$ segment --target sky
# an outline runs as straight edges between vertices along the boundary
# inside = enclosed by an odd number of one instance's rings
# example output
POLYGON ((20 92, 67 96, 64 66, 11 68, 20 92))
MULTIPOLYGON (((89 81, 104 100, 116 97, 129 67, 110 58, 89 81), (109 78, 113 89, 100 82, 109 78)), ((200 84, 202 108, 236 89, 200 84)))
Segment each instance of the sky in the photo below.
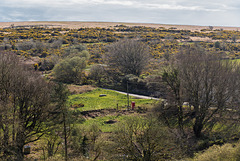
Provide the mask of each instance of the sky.
POLYGON ((0 0, 0 22, 32 21, 86 21, 109 22, 122 22, 145 23, 167 24, 190 25, 215 26, 231 26, 240 27, 240 0, 0 0))

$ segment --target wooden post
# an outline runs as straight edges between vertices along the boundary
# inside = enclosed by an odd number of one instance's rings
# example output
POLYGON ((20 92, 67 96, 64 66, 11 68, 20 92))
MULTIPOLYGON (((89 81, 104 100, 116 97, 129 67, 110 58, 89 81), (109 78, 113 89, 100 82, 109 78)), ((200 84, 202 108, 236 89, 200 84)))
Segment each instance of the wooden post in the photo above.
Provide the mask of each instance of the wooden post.
POLYGON ((128 106, 127 105, 128 109, 130 107, 129 104, 129 98, 128 85, 128 80, 127 82, 127 94, 128 106))

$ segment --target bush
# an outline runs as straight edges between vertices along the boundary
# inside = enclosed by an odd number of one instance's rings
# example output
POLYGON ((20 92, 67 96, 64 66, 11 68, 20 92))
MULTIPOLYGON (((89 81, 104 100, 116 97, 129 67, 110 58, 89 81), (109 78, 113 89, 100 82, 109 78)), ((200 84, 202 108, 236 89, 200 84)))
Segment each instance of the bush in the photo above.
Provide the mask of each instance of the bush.
POLYGON ((90 72, 89 77, 93 80, 97 82, 97 84, 101 84, 101 79, 105 77, 106 74, 104 73, 106 73, 104 67, 105 66, 99 65, 93 65, 90 70, 90 72))
POLYGON ((87 50, 86 46, 80 44, 78 45, 69 46, 69 47, 65 49, 63 56, 65 57, 70 55, 77 56, 86 57, 88 59, 90 57, 87 51, 87 50))
POLYGON ((240 159, 240 155, 239 153, 240 147, 239 143, 235 146, 231 144, 226 144, 222 146, 215 145, 211 147, 202 153, 197 153, 194 158, 193 160, 196 161, 221 161, 219 160, 225 161, 234 160, 238 160, 240 159))
POLYGON ((39 64, 40 68, 38 69, 41 71, 45 71, 52 70, 57 62, 58 60, 58 58, 53 56, 52 57, 46 58, 41 62, 39 64))
POLYGON ((31 49, 35 47, 35 43, 32 41, 23 41, 25 42, 20 42, 16 44, 17 49, 20 50, 26 51, 31 49))
POLYGON ((91 158, 95 158, 95 160, 98 158, 101 153, 102 146, 103 146, 102 142, 103 140, 101 137, 101 132, 97 124, 93 123, 94 124, 91 124, 87 127, 77 127, 73 128, 70 138, 70 146, 72 154, 72 155, 77 156, 81 156, 85 157, 85 159, 90 157, 91 158))
POLYGON ((147 83, 144 80, 135 75, 131 74, 127 74, 129 75, 125 75, 122 79, 122 87, 125 88, 127 87, 127 83, 128 85, 128 89, 132 92, 136 93, 140 93, 144 90, 147 90, 147 85, 146 87, 147 83))
POLYGON ((84 68, 85 70, 86 64, 86 60, 85 58, 77 57, 73 57, 71 58, 67 58, 61 61, 60 63, 55 66, 53 70, 56 80, 65 83, 73 83, 77 84, 81 82, 82 77, 83 73, 84 68))

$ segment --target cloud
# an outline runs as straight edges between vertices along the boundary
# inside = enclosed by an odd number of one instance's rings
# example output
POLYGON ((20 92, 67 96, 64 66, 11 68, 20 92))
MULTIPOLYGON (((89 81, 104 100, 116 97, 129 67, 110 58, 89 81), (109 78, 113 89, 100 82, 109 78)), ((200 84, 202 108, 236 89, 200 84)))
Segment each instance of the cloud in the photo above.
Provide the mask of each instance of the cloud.
POLYGON ((217 0, 202 0, 200 1, 192 0, 118 0, 44 0, 2 0, 0 8, 0 21, 26 21, 30 20, 49 21, 93 21, 136 22, 158 23, 179 24, 209 25, 240 25, 240 21, 238 21, 240 5, 240 2, 233 0, 217 0))
POLYGON ((160 1, 152 0, 145 1, 141 0, 67 0, 69 1, 61 0, 40 0, 42 1, 34 0, 4 0, 1 2, 3 6, 8 7, 12 6, 13 7, 21 7, 25 8, 36 7, 45 7, 52 8, 61 7, 59 8, 71 7, 76 8, 77 6, 96 5, 108 5, 113 7, 118 6, 126 6, 134 8, 151 9, 156 9, 177 10, 187 10, 194 11, 192 10, 207 11, 218 11, 225 10, 229 8, 226 4, 222 3, 212 3, 208 1, 207 1, 200 3, 194 3, 189 0, 178 0, 180 1, 172 0, 168 1, 158 0, 160 1), (213 6, 210 9, 209 6, 213 6))

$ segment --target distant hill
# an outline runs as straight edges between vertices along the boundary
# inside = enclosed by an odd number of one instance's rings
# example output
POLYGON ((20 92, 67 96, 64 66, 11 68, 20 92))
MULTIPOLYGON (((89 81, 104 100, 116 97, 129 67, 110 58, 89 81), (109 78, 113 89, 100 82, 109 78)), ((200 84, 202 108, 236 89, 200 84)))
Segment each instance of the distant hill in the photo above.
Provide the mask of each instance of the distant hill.
MULTIPOLYGON (((169 28, 175 28, 180 30, 184 30, 199 31, 202 29, 209 29, 209 26, 204 26, 184 25, 179 25, 161 24, 141 23, 134 23, 114 22, 91 22, 71 21, 27 21, 25 22, 0 22, 0 28, 2 28, 14 26, 31 26, 36 25, 52 27, 56 27, 71 28, 71 29, 76 28, 86 27, 93 28, 97 27, 104 28, 109 28, 113 27, 117 25, 134 26, 143 26, 156 28, 163 27, 168 29, 169 28)), ((235 27, 217 26, 213 26, 213 29, 236 30, 240 30, 240 27, 235 27)))

